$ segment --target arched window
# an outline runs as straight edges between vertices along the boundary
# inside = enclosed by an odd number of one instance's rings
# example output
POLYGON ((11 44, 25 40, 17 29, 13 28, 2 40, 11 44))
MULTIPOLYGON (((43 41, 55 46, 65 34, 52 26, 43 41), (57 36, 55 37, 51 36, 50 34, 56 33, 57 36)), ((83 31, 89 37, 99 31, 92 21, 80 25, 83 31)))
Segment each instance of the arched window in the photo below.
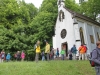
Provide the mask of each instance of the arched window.
POLYGON ((81 26, 79 30, 80 32, 81 44, 85 44, 84 38, 83 29, 81 26))
POLYGON ((100 42, 100 38, 98 32, 97 33, 97 37, 100 42))

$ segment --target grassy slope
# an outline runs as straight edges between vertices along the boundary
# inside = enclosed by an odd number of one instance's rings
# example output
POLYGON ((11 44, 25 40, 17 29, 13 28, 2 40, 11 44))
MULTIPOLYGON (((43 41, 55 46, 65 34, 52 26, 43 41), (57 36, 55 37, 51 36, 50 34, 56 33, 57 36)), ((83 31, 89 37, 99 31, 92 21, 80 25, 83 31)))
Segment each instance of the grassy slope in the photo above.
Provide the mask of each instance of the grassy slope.
POLYGON ((95 72, 93 67, 92 69, 88 61, 49 61, 51 62, 44 61, 46 62, 39 61, 38 63, 34 62, 12 62, 4 63, 0 63, 0 75, 95 75, 95 72))

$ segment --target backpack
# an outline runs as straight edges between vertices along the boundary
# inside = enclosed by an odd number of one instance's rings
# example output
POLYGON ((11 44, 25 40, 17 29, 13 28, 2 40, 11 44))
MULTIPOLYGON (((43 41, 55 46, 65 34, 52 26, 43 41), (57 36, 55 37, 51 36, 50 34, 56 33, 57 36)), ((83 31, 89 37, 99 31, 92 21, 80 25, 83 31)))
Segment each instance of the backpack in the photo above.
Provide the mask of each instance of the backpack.
POLYGON ((34 46, 34 50, 36 50, 36 43, 34 46))
POLYGON ((2 54, 2 58, 4 58, 4 56, 6 55, 2 54))
MULTIPOLYGON (((91 52, 90 53, 90 59, 89 59, 91 67, 95 67, 95 62, 91 60, 92 56, 92 54, 94 50, 91 52)), ((98 50, 97 53, 98 54, 98 50)), ((97 56, 98 59, 98 55, 97 56)))
POLYGON ((73 46, 71 49, 72 54, 74 50, 73 51, 73 46))
POLYGON ((83 46, 84 50, 84 52, 87 52, 87 47, 85 46, 83 46))

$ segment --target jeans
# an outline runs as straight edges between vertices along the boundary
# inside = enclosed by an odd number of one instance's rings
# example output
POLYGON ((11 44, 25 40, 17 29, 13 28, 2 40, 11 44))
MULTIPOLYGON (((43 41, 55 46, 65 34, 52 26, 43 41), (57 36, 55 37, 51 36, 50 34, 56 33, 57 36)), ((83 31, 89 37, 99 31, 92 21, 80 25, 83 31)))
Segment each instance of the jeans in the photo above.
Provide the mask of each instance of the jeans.
POLYGON ((62 56, 61 59, 64 60, 64 54, 60 55, 62 56))
POLYGON ((73 53, 72 52, 73 60, 76 60, 76 55, 77 54, 73 53))
POLYGON ((42 56, 42 61, 44 61, 45 60, 45 56, 42 56))

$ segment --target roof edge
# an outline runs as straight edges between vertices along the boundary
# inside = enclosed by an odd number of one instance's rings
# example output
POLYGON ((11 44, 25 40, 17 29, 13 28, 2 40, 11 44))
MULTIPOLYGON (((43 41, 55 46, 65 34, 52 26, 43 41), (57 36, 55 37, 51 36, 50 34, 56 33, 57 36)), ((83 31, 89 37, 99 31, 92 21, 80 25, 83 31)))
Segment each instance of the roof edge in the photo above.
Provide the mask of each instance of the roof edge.
POLYGON ((73 16, 73 18, 78 17, 76 18, 80 18, 87 21, 92 23, 98 26, 100 26, 100 23, 92 19, 91 18, 81 14, 74 11, 65 7, 64 7, 66 10, 70 12, 73 16))

